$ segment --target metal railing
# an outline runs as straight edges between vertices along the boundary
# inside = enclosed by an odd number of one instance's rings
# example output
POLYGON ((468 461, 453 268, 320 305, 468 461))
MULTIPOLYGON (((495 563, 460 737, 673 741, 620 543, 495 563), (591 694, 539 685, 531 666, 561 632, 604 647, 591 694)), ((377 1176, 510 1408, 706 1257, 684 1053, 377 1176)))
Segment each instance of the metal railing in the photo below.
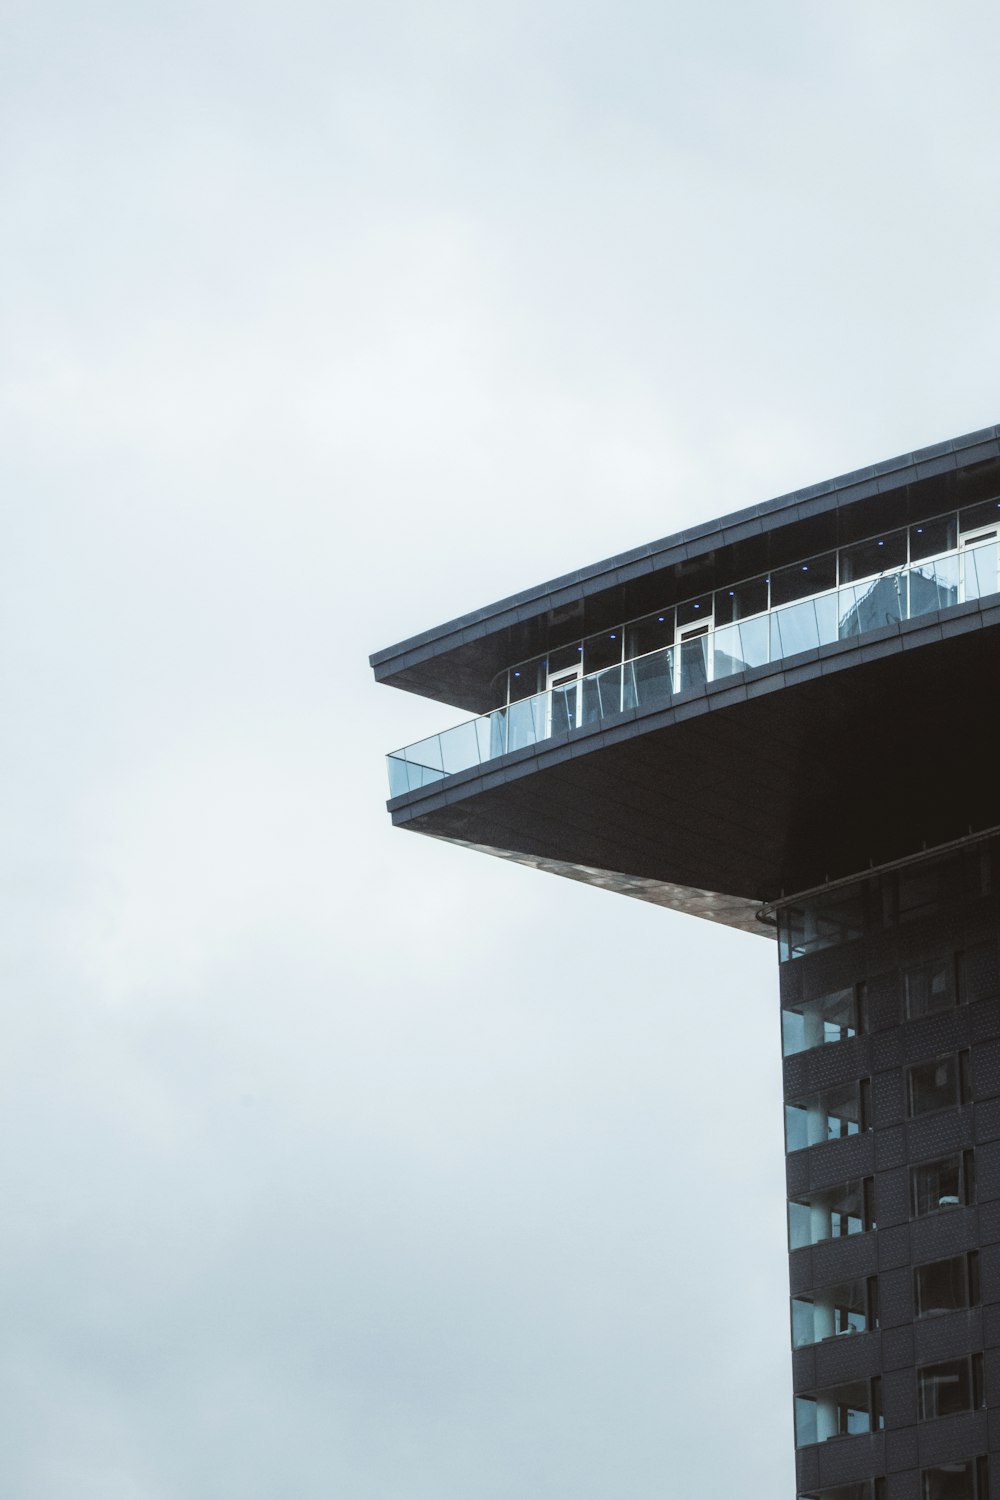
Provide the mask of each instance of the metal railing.
POLYGON ((391 796, 396 796, 630 709, 668 705, 674 696, 733 674, 1000 591, 998 541, 987 540, 767 611, 740 622, 711 629, 705 635, 608 667, 500 708, 394 752, 387 756, 391 796))

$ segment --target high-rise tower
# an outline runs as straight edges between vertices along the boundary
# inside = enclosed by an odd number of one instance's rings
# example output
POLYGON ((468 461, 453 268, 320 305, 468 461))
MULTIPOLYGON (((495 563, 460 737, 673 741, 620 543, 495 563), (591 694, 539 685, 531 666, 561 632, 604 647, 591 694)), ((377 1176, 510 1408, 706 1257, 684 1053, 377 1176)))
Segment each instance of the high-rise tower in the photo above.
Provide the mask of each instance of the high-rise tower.
POLYGON ((798 1493, 802 1500, 987 1500, 1000 1492, 1000 427, 991 428, 779 498, 568 575, 375 654, 376 678, 479 716, 389 757, 393 823, 777 939, 785 1095, 791 1327, 798 1493))

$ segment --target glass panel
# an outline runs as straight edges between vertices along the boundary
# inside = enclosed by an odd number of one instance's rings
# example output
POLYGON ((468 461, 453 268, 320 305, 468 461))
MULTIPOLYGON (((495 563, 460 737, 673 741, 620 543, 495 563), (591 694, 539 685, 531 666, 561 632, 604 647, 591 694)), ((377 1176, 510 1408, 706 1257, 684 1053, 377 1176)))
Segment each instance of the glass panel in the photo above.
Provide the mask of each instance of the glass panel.
POLYGON ((877 1325, 877 1320, 870 1321, 868 1311, 870 1303, 867 1279, 857 1278, 792 1298, 793 1328, 793 1347, 798 1348, 831 1339, 865 1332, 877 1325))
POLYGON ((469 721, 442 733, 440 737, 443 769, 446 776, 479 765, 479 745, 475 721, 469 721))
POLYGON ((629 671, 634 703, 628 706, 648 707, 669 702, 672 695, 673 663, 673 650, 667 649, 638 659, 630 663, 629 671))
POLYGON ((506 723, 507 713, 506 709, 499 709, 477 722, 481 761, 486 762, 504 753, 506 746, 506 723))
POLYGON ((971 1410, 973 1406, 973 1392, 970 1361, 967 1357, 925 1366, 917 1371, 919 1414, 920 1420, 929 1420, 971 1410))
POLYGON ((959 516, 959 528, 961 533, 978 530, 994 523, 1000 524, 1000 499, 994 497, 986 501, 961 509, 959 516))
POLYGON ((680 691, 687 691, 704 686, 707 680, 707 668, 708 636, 702 636, 695 639, 683 642, 680 646, 680 691))
POLYGON ((586 675, 621 662, 622 657, 622 645, 623 629, 619 626, 610 631, 589 637, 583 642, 583 667, 586 675))
POLYGON ((957 517, 952 514, 947 516, 921 522, 910 527, 909 535, 910 557, 911 562, 954 549, 957 545, 957 517))
POLYGON ((403 757, 391 754, 387 758, 387 763, 391 797, 402 795, 410 790, 407 763, 403 757))
POLYGON ((853 987, 796 1004, 782 1010, 783 1055, 787 1056, 822 1045, 841 1041, 854 1036, 857 1030, 856 999, 853 987))
POLYGON ((553 687, 548 695, 550 702, 550 725, 547 731, 547 735, 559 736, 577 727, 577 722, 580 688, 578 679, 567 687, 553 687))
POLYGON ((829 1140, 839 1139, 859 1133, 861 1129, 860 1087, 852 1082, 785 1104, 786 1138, 786 1152, 790 1153, 829 1140))
POLYGON ((619 665, 605 671, 583 679, 583 707, 582 714, 583 722, 587 723, 602 719, 621 710, 622 669, 619 665))
POLYGON ((955 554, 909 569, 909 614, 911 618, 949 607, 958 602, 959 586, 959 557, 955 554))
POLYGON ((543 666, 548 674, 569 670, 580 666, 584 645, 580 642, 573 642, 550 650, 547 659, 543 659, 543 666))
POLYGON ((673 644, 674 622, 674 611, 671 607, 631 623, 625 627, 625 658, 630 658, 661 650, 673 644))
POLYGON ((960 1104, 958 1054, 950 1054, 912 1067, 908 1071, 908 1111, 910 1118, 960 1104))
POLYGON ((772 572, 770 577, 771 608, 837 587, 837 552, 830 552, 772 572))
POLYGON ((744 670, 747 664, 742 658, 739 629, 739 625, 729 625, 715 631, 714 638, 714 679, 718 680, 734 673, 744 670))
POLYGON ((814 601, 808 600, 800 604, 793 605, 777 611, 771 615, 771 637, 770 642, 772 659, 789 656, 804 651, 817 648, 821 642, 814 601))
POLYGON ((904 973, 904 994, 906 1019, 913 1019, 952 1008, 956 1002, 953 961, 949 958, 930 961, 904 973))
POLYGON ((702 619, 710 620, 712 615, 712 595, 706 595, 686 601, 677 605, 677 627, 697 623, 702 619))
POLYGON ((914 1271, 915 1314, 919 1318, 966 1308, 969 1304, 968 1270, 966 1255, 962 1255, 918 1267, 914 1271))
POLYGON ((914 1216, 918 1217, 959 1206, 966 1201, 963 1178, 963 1160, 960 1153, 916 1166, 911 1169, 911 1210, 914 1216))
POLYGON ((885 571, 904 566, 907 561, 907 537, 904 529, 879 537, 873 538, 840 549, 840 581, 846 583, 867 578, 885 571))
POLYGON ((511 704, 508 711, 508 750, 513 751, 533 745, 546 736, 546 714, 549 694, 543 693, 520 702, 511 704))
POLYGON ((517 665, 510 670, 510 701, 514 702, 531 696, 545 688, 546 658, 538 657, 517 665))
POLYGON ((717 592, 715 596, 715 620, 717 625, 740 621, 764 611, 768 608, 768 585, 766 577, 760 577, 717 592))
POLYGON ((871 1197, 870 1187, 866 1192, 865 1180, 859 1179, 828 1189, 819 1189, 790 1201, 788 1205, 789 1227, 789 1245, 792 1250, 830 1240, 866 1232, 871 1226, 868 1204, 871 1197))
POLYGON ((965 577, 965 597, 966 601, 980 598, 997 592, 1000 587, 998 580, 998 547, 995 540, 987 543, 967 549, 964 555, 965 577))
POLYGON ((907 617, 906 600, 906 576, 901 573, 894 573, 862 584, 850 585, 839 590, 839 638, 850 638, 895 623, 907 617))

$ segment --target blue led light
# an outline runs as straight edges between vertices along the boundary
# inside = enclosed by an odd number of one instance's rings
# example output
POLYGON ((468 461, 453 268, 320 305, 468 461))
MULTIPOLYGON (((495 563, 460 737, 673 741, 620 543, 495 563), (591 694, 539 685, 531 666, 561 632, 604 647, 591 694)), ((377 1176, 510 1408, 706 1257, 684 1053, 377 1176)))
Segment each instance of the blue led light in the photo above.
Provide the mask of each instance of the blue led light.
POLYGON ((514 673, 514 676, 519 678, 521 676, 521 672, 517 669, 514 673))

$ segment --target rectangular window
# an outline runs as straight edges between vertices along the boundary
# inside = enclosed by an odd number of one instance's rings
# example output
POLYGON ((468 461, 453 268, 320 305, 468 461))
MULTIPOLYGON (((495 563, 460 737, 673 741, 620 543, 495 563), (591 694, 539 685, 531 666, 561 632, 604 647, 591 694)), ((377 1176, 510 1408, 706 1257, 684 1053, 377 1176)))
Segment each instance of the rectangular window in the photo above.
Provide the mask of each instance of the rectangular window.
POLYGON ((922 1470, 920 1500, 989 1500, 988 1475, 988 1461, 986 1455, 957 1461, 922 1470))
POLYGON ((868 1079, 836 1087, 798 1100, 788 1102, 785 1106, 786 1152, 791 1153, 826 1141, 846 1138, 868 1128, 868 1079))
POLYGON ((954 1108, 967 1101, 969 1094, 969 1070, 968 1051, 949 1053, 907 1069, 907 1108, 909 1117, 916 1117, 946 1108, 954 1108))
POLYGON ((909 532, 910 558, 912 563, 951 550, 957 546, 957 517, 952 514, 948 516, 922 521, 911 526, 909 532))
POLYGON ((715 595, 715 625, 724 625, 738 622, 768 610, 768 582, 764 576, 718 591, 715 595))
POLYGON ((952 1008, 956 1003, 955 966, 953 958, 949 956, 927 962, 904 973, 904 999, 906 1020, 915 1019, 952 1008))
POLYGON ((625 652, 627 660, 672 646, 674 638, 674 607, 666 607, 642 619, 631 622, 625 628, 625 652))
POLYGON ((797 1002, 782 1009, 783 1055, 788 1056, 822 1045, 834 1043, 854 1037, 863 1029, 860 1024, 861 998, 858 992, 861 988, 851 986, 813 999, 797 1002))
POLYGON ((873 1207, 874 1199, 874 1183, 872 1177, 847 1182, 834 1188, 817 1190, 788 1201, 789 1246, 792 1250, 829 1240, 866 1232, 875 1227, 873 1207))
POLYGON ((841 549, 840 554, 840 583, 846 583, 874 576, 887 570, 905 566, 907 559, 907 533, 901 530, 870 539, 841 549))
POLYGON ((920 1217, 972 1203, 975 1199, 974 1152, 969 1150, 915 1166, 910 1171, 912 1217, 920 1217))
POLYGON ((623 627, 617 626, 610 630, 587 638, 582 642, 583 670, 587 674, 619 664, 622 660, 623 627))
POLYGON ((880 1378, 875 1377, 870 1380, 856 1381, 795 1397, 795 1417, 796 1447, 801 1447, 839 1437, 869 1433, 884 1426, 881 1408, 880 1378))
POLYGON ((918 1408, 920 1421, 929 1420, 978 1409, 983 1405, 983 1355, 978 1353, 971 1356, 953 1359, 921 1367, 917 1371, 918 1408))
POLYGON ((837 587, 837 552, 830 552, 772 572, 770 576, 771 609, 837 587))
POLYGON ((801 1348, 830 1339, 864 1333, 878 1327, 877 1277, 868 1277, 849 1280, 791 1298, 793 1348, 801 1348))
POLYGON ((922 1318, 979 1305, 978 1254, 973 1251, 962 1255, 916 1267, 914 1271, 914 1289, 915 1317, 922 1318))

